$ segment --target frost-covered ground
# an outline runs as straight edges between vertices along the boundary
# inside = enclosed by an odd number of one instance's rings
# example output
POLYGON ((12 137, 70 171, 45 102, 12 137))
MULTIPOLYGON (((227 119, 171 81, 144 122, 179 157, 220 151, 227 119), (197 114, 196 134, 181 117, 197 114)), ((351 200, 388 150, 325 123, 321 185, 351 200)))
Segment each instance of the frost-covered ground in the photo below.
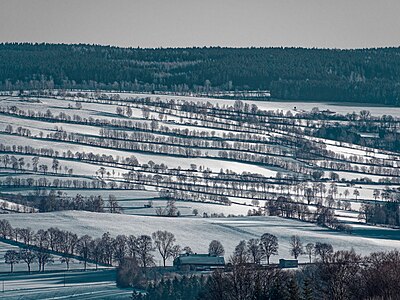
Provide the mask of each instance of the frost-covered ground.
MULTIPOLYGON (((295 107, 297 111, 311 111, 314 107, 318 107, 321 110, 328 110, 343 114, 355 112, 359 112, 363 110, 369 110, 374 115, 380 116, 383 115, 391 115, 395 114, 400 115, 400 107, 381 106, 351 103, 320 102, 316 101, 294 101, 286 100, 288 101, 268 100, 257 101, 247 100, 242 101, 250 105, 253 104, 257 105, 260 109, 269 110, 295 111, 295 107)), ((164 95, 155 95, 135 93, 119 93, 123 99, 137 96, 140 97, 148 97, 166 99, 184 99, 195 102, 206 102, 223 104, 232 105, 237 100, 219 99, 203 97, 178 96, 164 95)))
MULTIPOLYGON (((63 194, 70 197, 74 197, 79 194, 85 197, 88 197, 92 195, 101 195, 103 199, 107 202, 109 195, 114 195, 123 209, 123 214, 144 215, 156 215, 156 210, 158 207, 165 208, 168 200, 159 197, 159 193, 154 190, 91 190, 81 190, 65 189, 61 190, 63 194), (149 203, 150 200, 152 203, 152 207, 146 207, 149 203)), ((176 201, 176 206, 182 216, 193 216, 193 210, 197 209, 199 215, 202 216, 204 212, 209 215, 214 214, 223 214, 226 216, 230 214, 239 215, 247 215, 249 209, 258 208, 249 205, 245 205, 234 203, 230 205, 226 205, 215 203, 209 203, 186 201, 176 201)), ((27 195, 34 192, 33 190, 20 189, 8 189, 6 193, 27 195)), ((231 199, 242 204, 246 199, 231 199)))
MULTIPOLYGON (((0 273, 8 273, 10 270, 10 265, 5 263, 4 256, 7 250, 12 250, 19 251, 19 247, 2 242, 0 242, 0 273)), ((60 256, 53 255, 53 261, 45 266, 45 271, 62 271, 66 270, 66 264, 60 261, 60 256)), ((84 270, 84 265, 82 262, 75 259, 71 259, 70 264, 70 270, 84 270)), ((14 265, 14 272, 27 272, 27 264, 21 261, 14 265)), ((37 271, 39 266, 36 261, 31 264, 31 271, 37 271)), ((89 269, 95 269, 95 265, 88 262, 87 267, 89 269)), ((0 216, 1 219, 4 216, 0 216)), ((102 268, 101 266, 98 268, 102 268)))
MULTIPOLYGON (((276 235, 279 240, 279 255, 274 257, 272 261, 277 262, 279 258, 290 258, 289 251, 289 240, 292 235, 299 235, 304 243, 326 242, 331 243, 336 250, 353 248, 358 252, 365 254, 376 251, 400 249, 400 235, 398 230, 389 229, 370 226, 355 225, 353 234, 347 234, 322 228, 310 223, 276 217, 247 217, 225 218, 212 218, 190 217, 175 218, 123 215, 103 213, 96 213, 72 211, 50 213, 7 215, 3 216, 15 227, 21 227, 29 224, 32 229, 47 229, 50 224, 56 224, 60 228, 72 231, 80 235, 88 234, 97 238, 107 230, 114 236, 118 234, 134 235, 149 234, 157 230, 166 230, 175 234, 178 244, 184 246, 189 245, 196 253, 203 253, 207 251, 209 242, 214 239, 220 240, 225 247, 227 258, 233 251, 235 246, 242 240, 247 240, 253 238, 258 238, 264 233, 270 233, 276 235)), ((306 261, 308 257, 302 256, 300 261, 306 261)))
MULTIPOLYGON (((252 206, 236 204, 226 205, 210 203, 204 203, 185 201, 176 201, 176 206, 182 216, 193 216, 193 210, 197 210, 199 216, 203 216, 204 212, 208 215, 215 214, 222 214, 226 216, 232 214, 237 216, 240 215, 247 215, 249 209, 257 208, 252 206)), ((162 199, 158 200, 153 200, 153 207, 149 208, 144 207, 149 201, 131 200, 119 200, 119 205, 124 208, 124 214, 141 215, 156 215, 156 210, 159 206, 164 209, 166 207, 167 201, 162 199)))
MULTIPOLYGON (((26 137, 4 135, 0 133, 0 143, 19 146, 30 145, 37 148, 48 147, 60 152, 67 150, 75 151, 124 157, 134 155, 142 165, 150 160, 157 164, 165 163, 169 168, 178 168, 189 169, 192 164, 208 168, 215 172, 228 169, 240 173, 244 171, 263 175, 267 177, 275 177, 278 171, 286 173, 286 169, 227 160, 216 157, 218 150, 212 149, 202 150, 215 158, 191 157, 176 157, 172 155, 161 155, 154 153, 147 153, 104 148, 73 143, 34 139, 26 137)), ((115 113, 118 105, 82 102, 82 108, 77 108, 73 99, 33 98, 33 102, 26 99, 7 97, 2 97, 0 103, 1 107, 16 105, 20 108, 35 111, 44 111, 49 110, 54 115, 61 112, 71 116, 76 114, 82 117, 106 119, 128 119, 115 113)), ((34 136, 41 131, 45 134, 61 128, 70 132, 75 132, 90 135, 98 136, 100 127, 39 120, 32 120, 18 117, 2 115, 0 122, 0 129, 4 130, 8 124, 30 128, 34 136)), ((335 105, 328 103, 304 103, 281 101, 244 101, 250 104, 255 104, 262 109, 281 110, 292 110, 296 105, 296 111, 308 110, 319 105, 320 110, 327 109, 340 113, 357 111, 367 109, 377 116, 381 112, 393 113, 393 108, 381 107, 372 107, 345 105, 335 105)), ((356 154, 365 157, 373 157, 390 158, 387 154, 363 150, 361 146, 347 144, 331 140, 306 137, 324 144, 331 150, 346 157, 356 154)), ((161 123, 171 129, 177 128, 195 130, 214 131, 217 137, 230 131, 185 124, 189 119, 167 114, 161 123)), ((74 175, 86 177, 94 176, 99 168, 99 164, 59 159, 62 168, 72 168, 74 175)), ((151 97, 187 99, 193 101, 217 103, 221 105, 232 105, 235 101, 218 99, 123 93, 120 98, 135 97, 151 97)), ((344 190, 348 189, 350 193, 349 199, 354 198, 353 193, 356 188, 360 191, 359 199, 373 199, 373 189, 359 183, 357 186, 339 187, 339 197, 343 199, 344 190)), ((389 176, 371 175, 348 171, 335 172, 342 178, 352 180, 366 177, 375 182, 383 178, 391 180, 389 176)), ((131 121, 151 122, 143 118, 142 109, 133 107, 131 121)), ((118 179, 127 170, 106 166, 106 171, 112 173, 114 178, 118 179)), ((134 209, 127 207, 128 213, 152 214, 151 209, 136 209, 136 204, 134 209)), ((221 209, 217 206, 214 212, 227 214, 230 208, 237 212, 233 207, 221 209)), ((265 135, 278 136, 284 136, 286 132, 265 132, 265 135)), ((41 162, 51 166, 51 158, 41 158, 41 162)), ((25 178, 33 175, 7 174, 5 171, 4 176, 18 176, 25 178)), ((359 209, 359 201, 352 201, 353 209, 359 209)), ((328 169, 324 169, 326 176, 332 171, 328 169)), ((193 210, 194 206, 189 208, 181 208, 186 211, 193 210)), ((252 200, 240 199, 241 204, 252 200)), ((25 155, 25 159, 29 162, 31 157, 25 155)), ((152 112, 151 116, 157 118, 157 114, 152 112)), ((207 205, 206 213, 211 206, 207 205)), ((382 189, 383 185, 375 187, 382 189)), ((154 136, 162 136, 160 133, 154 136)))
POLYGON ((38 209, 28 206, 8 201, 0 198, 0 210, 15 212, 38 212, 38 209))
MULTIPOLYGON (((0 216, 9 220, 14 227, 46 228, 56 225, 61 228, 70 230, 80 235, 87 234, 98 236, 107 231, 114 235, 121 234, 150 234, 156 230, 163 229, 173 232, 182 246, 189 245, 195 252, 205 252, 211 239, 217 239, 224 243, 228 257, 240 240, 258 237, 267 232, 277 235, 280 242, 279 256, 272 259, 276 262, 278 257, 289 258, 289 237, 294 234, 300 235, 304 243, 321 241, 332 243, 335 249, 353 249, 366 255, 372 251, 400 248, 400 236, 399 231, 363 225, 357 221, 358 211, 362 202, 374 200, 373 189, 385 190, 386 184, 377 184, 379 180, 389 176, 371 175, 349 171, 337 171, 339 177, 349 180, 367 177, 375 184, 351 184, 347 182, 337 184, 338 190, 336 200, 351 201, 353 211, 336 210, 336 214, 340 220, 352 225, 354 234, 350 235, 318 227, 313 224, 274 217, 201 218, 202 214, 246 215, 249 209, 256 208, 242 203, 250 204, 252 198, 228 197, 231 201, 238 202, 228 206, 212 203, 177 201, 176 205, 183 217, 177 218, 154 217, 156 208, 166 206, 166 200, 160 197, 154 186, 145 186, 145 190, 95 190, 61 189, 69 196, 74 196, 79 193, 85 196, 100 195, 106 200, 110 194, 114 194, 124 210, 124 215, 90 213, 86 212, 63 212, 36 214, 17 214, 0 216), (360 194, 356 200, 353 193, 357 189, 360 194), (198 210, 199 216, 193 217, 193 209, 198 210), (145 207, 151 199, 153 207, 145 207)), ((0 133, 0 143, 10 146, 23 146, 27 145, 37 148, 50 148, 61 153, 68 150, 105 155, 124 158, 134 155, 141 165, 152 161, 156 164, 164 164, 171 168, 190 169, 193 164, 198 167, 203 166, 217 173, 222 169, 228 169, 237 173, 248 172, 259 174, 269 177, 275 177, 278 172, 291 174, 288 170, 268 165, 248 163, 219 158, 217 149, 196 148, 213 157, 176 157, 174 153, 164 154, 112 149, 60 141, 52 141, 38 138, 41 130, 45 135, 61 128, 66 131, 91 136, 99 136, 100 126, 45 121, 5 115, 1 115, 0 130, 4 130, 10 124, 14 127, 28 127, 34 136, 25 137, 0 133)), ((16 105, 21 109, 44 112, 48 109, 53 115, 64 113, 69 116, 78 115, 83 118, 120 121, 127 120, 149 124, 151 120, 144 119, 142 109, 133 106, 131 117, 127 118, 116 113, 117 105, 82 102, 82 108, 77 108, 74 99, 39 98, 38 103, 16 98, 0 99, 0 107, 16 105)), ((276 101, 244 101, 249 104, 255 104, 261 109, 277 111, 309 111, 315 107, 340 113, 350 113, 368 109, 374 116, 388 114, 400 117, 400 108, 346 105, 339 105, 332 103, 276 101)), ((151 111, 149 116, 158 120, 159 125, 165 126, 172 130, 195 130, 215 134, 215 137, 221 137, 225 134, 238 134, 234 129, 229 130, 215 129, 213 123, 202 128, 200 120, 191 120, 185 116, 177 117, 174 112, 166 113, 160 121, 158 113, 151 111)), ((305 136, 304 138, 326 146, 330 150, 346 159, 356 154, 364 160, 374 157, 394 160, 396 156, 376 150, 326 139, 322 139, 305 136)), ((59 158, 63 179, 90 178, 94 176, 102 164, 59 158), (73 169, 73 176, 67 177, 65 167, 73 169)), ((121 99, 134 96, 187 99, 196 102, 206 102, 217 103, 221 106, 234 104, 234 100, 169 96, 141 94, 121 94, 121 99)), ((61 174, 33 174, 21 171, 14 173, 1 165, 0 177, 38 178, 44 176, 50 180, 61 178, 61 174)), ((262 141, 267 143, 273 138, 282 138, 289 133, 277 130, 257 132, 256 136, 265 138, 262 141)), ((120 179, 126 169, 104 165, 106 171, 111 173, 114 179, 120 179)), ((35 191, 34 187, 18 188, 2 188, 2 192, 27 194, 35 191)), ((32 155, 16 155, 16 158, 25 158, 25 167, 32 162, 32 155)), ((40 163, 51 167, 52 158, 40 157, 40 163)), ((280 187, 275 184, 270 190, 279 194, 280 187)), ((77 294, 82 296, 87 292, 77 287, 77 294)), ((56 269, 63 266, 55 263, 47 269, 56 269)), ((349 163, 352 167, 366 165, 365 163, 349 163)), ((0 270, 9 269, 0 260, 0 270)), ((25 264, 19 264, 16 270, 25 270, 25 264)), ((164 133, 151 133, 159 139, 164 133)), ((326 179, 332 170, 324 169, 326 179)), ((389 181, 390 188, 400 187, 389 181)), ((293 161, 292 157, 281 157, 287 161, 293 161)), ((0 252, 6 249, 6 245, 0 245, 0 252)), ((300 126, 305 127, 304 120, 299 120, 300 126)), ((324 181, 329 189, 330 182, 324 181)), ((248 133, 245 128, 241 134, 248 133)), ((226 140, 231 145, 233 140, 226 140)), ((300 257, 304 262, 307 257, 300 257)), ((130 134, 129 130, 121 130, 130 134)), ((81 267, 78 261, 76 267, 81 267)), ((255 145, 254 141, 248 145, 255 145)), ((96 297, 95 293, 89 297, 96 297)), ((336 158, 330 160, 336 162, 336 158)))
MULTIPOLYGON (((268 177, 272 177, 276 175, 277 171, 272 168, 232 161, 222 160, 224 159, 200 158, 184 158, 165 155, 149 154, 132 151, 123 151, 90 146, 73 144, 65 142, 60 142, 48 141, 44 142, 39 140, 32 140, 28 138, 19 136, 13 136, 12 144, 24 146, 28 144, 35 148, 48 147, 60 152, 70 150, 75 153, 76 151, 89 153, 110 155, 123 157, 127 157, 134 155, 140 163, 146 163, 151 160, 157 164, 165 163, 164 164, 171 168, 181 167, 183 169, 189 169, 191 164, 195 164, 198 166, 205 166, 216 172, 227 169, 240 173, 244 171, 254 173, 261 174, 268 177)), ((10 137, 0 134, 0 143, 10 144, 10 137)), ((79 174, 80 168, 74 170, 74 174, 79 174)), ((112 167, 105 167, 111 171, 112 167)), ((100 167, 96 166, 94 171, 100 167)))
POLYGON ((38 273, 29 275, 25 273, 5 274, 0 274, 0 281, 2 281, 2 289, 4 286, 4 293, 1 291, 0 298, 9 299, 30 299, 34 300, 67 299, 130 299, 132 289, 120 289, 115 286, 115 270, 102 270, 100 271, 88 271, 84 272, 80 271, 38 273))

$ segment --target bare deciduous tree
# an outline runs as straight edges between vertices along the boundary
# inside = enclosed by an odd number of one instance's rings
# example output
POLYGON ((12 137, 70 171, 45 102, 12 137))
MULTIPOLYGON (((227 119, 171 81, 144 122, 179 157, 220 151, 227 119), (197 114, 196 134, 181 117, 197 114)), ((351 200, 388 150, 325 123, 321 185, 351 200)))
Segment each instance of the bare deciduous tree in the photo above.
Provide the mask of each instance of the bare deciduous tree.
POLYGON ((29 274, 31 270, 31 264, 36 260, 36 256, 31 250, 27 249, 24 249, 20 251, 19 256, 27 265, 28 271, 29 274))
POLYGON ((210 255, 219 256, 223 256, 225 252, 224 248, 220 241, 216 240, 214 240, 210 242, 208 252, 210 255))
POLYGON ((250 257, 249 253, 247 250, 246 240, 242 240, 235 248, 234 253, 231 258, 231 261, 233 261, 237 264, 244 264, 248 262, 250 257))
POLYGON ((290 253, 295 259, 297 259, 299 255, 303 254, 304 252, 302 243, 299 236, 295 235, 293 235, 292 237, 291 235, 290 246, 291 246, 290 253))
POLYGON ((314 253, 314 244, 312 243, 307 243, 305 247, 306 251, 306 255, 307 254, 309 258, 309 261, 311 264, 312 260, 312 256, 314 253))
POLYGON ((258 264, 259 264, 264 257, 265 255, 260 244, 261 243, 259 239, 250 239, 247 243, 247 251, 248 251, 252 262, 258 264))
POLYGON ((87 268, 87 261, 89 257, 90 253, 90 247, 92 240, 91 236, 85 235, 81 237, 80 237, 77 243, 77 250, 79 254, 84 260, 84 268, 85 272, 87 268))
POLYGON ((315 250, 314 250, 316 255, 319 255, 323 263, 326 262, 327 258, 333 253, 333 249, 332 245, 327 243, 323 243, 317 242, 315 246, 315 250))
POLYGON ((138 256, 137 258, 140 266, 144 268, 154 265, 154 257, 152 253, 154 249, 151 237, 147 235, 140 235, 136 240, 136 245, 138 256))
POLYGON ((261 236, 261 244, 263 252, 264 252, 267 259, 267 264, 269 264, 271 255, 277 255, 278 253, 278 246, 279 248, 278 242, 278 238, 274 235, 267 233, 266 233, 261 236))
POLYGON ((162 258, 164 267, 166 266, 166 261, 171 257, 173 257, 173 252, 174 244, 176 240, 174 235, 171 233, 167 231, 162 231, 160 230, 153 233, 152 236, 156 248, 159 252, 162 258))
POLYGON ((18 263, 20 259, 20 256, 18 252, 14 250, 7 250, 4 256, 5 262, 6 264, 10 264, 10 272, 13 273, 14 268, 14 264, 18 263))

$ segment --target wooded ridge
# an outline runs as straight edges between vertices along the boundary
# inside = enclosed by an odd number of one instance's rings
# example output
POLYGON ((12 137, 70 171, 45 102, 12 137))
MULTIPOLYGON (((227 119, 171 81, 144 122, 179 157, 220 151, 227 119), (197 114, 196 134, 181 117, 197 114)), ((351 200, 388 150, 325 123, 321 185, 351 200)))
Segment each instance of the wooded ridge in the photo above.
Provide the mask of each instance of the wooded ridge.
POLYGON ((168 48, 148 49, 79 44, 68 45, 63 44, 1 43, 0 48, 0 89, 6 90, 62 88, 117 90, 148 92, 162 92, 212 94, 223 91, 270 91, 273 98, 296 100, 312 100, 400 105, 400 48, 381 48, 346 50, 332 49, 280 48, 168 48))

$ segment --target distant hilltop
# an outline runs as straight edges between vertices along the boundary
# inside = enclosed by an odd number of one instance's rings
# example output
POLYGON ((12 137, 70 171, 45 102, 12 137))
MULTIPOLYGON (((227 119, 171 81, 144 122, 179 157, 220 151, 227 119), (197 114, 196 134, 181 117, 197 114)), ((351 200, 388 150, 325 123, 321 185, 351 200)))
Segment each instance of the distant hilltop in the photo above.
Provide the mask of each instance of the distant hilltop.
POLYGON ((238 95, 253 98, 271 97, 276 99, 371 103, 375 104, 400 105, 400 48, 378 48, 349 50, 329 49, 283 48, 223 48, 219 47, 203 48, 162 48, 152 49, 130 48, 80 44, 55 44, 1 43, 0 48, 0 89, 6 90, 62 88, 150 92, 220 96, 234 98, 238 95))

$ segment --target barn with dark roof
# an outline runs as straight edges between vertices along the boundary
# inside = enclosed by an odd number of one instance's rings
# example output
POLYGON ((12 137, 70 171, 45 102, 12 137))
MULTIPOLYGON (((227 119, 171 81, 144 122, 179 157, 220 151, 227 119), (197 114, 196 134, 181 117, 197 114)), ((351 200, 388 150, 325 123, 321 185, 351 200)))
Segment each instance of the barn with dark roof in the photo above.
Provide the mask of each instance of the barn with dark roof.
POLYGON ((218 268, 224 268, 225 264, 224 257, 220 256, 216 256, 208 254, 184 254, 179 256, 174 260, 173 264, 178 270, 185 271, 195 271, 210 270, 218 268))

